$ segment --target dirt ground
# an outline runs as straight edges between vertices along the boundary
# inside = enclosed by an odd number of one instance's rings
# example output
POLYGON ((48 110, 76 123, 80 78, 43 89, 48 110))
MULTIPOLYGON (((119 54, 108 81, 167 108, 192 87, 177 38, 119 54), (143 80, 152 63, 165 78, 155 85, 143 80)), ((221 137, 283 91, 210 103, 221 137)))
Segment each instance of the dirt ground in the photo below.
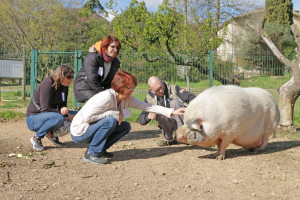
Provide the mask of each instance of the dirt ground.
POLYGON ((155 142, 161 137, 160 130, 154 125, 142 126, 136 123, 132 123, 132 131, 108 150, 115 154, 107 165, 95 165, 83 162, 82 158, 87 146, 73 143, 69 135, 62 137, 61 141, 65 142, 65 146, 60 148, 54 147, 47 138, 42 140, 46 150, 42 152, 34 152, 29 139, 34 133, 27 129, 25 119, 6 122, 0 122, 0 199, 104 199, 173 199, 179 200, 204 199, 270 199, 275 200, 280 199, 295 200, 300 198, 300 143, 299 138, 288 134, 277 134, 277 138, 270 138, 270 142, 265 150, 258 152, 251 152, 234 145, 230 145, 226 152, 226 159, 222 161, 214 160, 215 147, 205 148, 181 144, 164 147, 157 146, 155 142))

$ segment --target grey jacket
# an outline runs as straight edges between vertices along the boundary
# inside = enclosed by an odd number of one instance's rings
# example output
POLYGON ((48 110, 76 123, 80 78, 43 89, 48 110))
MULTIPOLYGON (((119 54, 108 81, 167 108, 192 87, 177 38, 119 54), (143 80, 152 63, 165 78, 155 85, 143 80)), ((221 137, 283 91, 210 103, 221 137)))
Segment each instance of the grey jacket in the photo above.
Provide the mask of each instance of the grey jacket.
MULTIPOLYGON (((178 86, 176 85, 172 85, 164 81, 162 81, 162 82, 164 89, 164 96, 160 97, 155 94, 149 90, 145 100, 146 103, 150 103, 155 105, 159 105, 165 107, 170 108, 170 103, 171 99, 178 98, 182 99, 181 100, 184 104, 186 106, 196 97, 193 93, 186 91, 178 86)), ((144 125, 148 124, 151 120, 152 119, 148 119, 148 116, 149 112, 142 111, 138 118, 138 122, 142 125, 144 125)))

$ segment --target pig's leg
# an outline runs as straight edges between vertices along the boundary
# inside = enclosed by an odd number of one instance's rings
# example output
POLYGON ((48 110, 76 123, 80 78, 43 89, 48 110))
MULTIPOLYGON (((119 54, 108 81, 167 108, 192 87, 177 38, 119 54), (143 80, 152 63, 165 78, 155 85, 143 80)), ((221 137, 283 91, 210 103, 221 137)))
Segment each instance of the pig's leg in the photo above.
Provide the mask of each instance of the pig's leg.
POLYGON ((216 159, 219 160, 224 160, 225 158, 225 153, 226 149, 232 141, 232 139, 228 137, 223 137, 223 138, 218 140, 217 144, 218 150, 216 159))
POLYGON ((269 135, 271 135, 266 133, 263 135, 262 142, 262 144, 258 147, 257 148, 258 150, 262 150, 265 149, 265 148, 267 145, 269 139, 269 135))

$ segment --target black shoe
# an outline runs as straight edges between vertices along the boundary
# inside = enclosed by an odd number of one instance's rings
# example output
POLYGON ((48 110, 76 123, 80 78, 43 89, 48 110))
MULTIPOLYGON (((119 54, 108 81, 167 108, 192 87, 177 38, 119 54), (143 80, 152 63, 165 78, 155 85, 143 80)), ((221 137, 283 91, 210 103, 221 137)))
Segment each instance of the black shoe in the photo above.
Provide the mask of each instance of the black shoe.
POLYGON ((92 155, 90 154, 86 151, 83 158, 83 161, 92 163, 93 164, 106 164, 108 161, 102 156, 98 156, 92 155))
POLYGON ((59 146, 63 146, 63 143, 59 141, 58 137, 56 137, 50 132, 49 131, 46 135, 46 136, 54 145, 59 146))
POLYGON ((100 154, 104 157, 107 158, 112 158, 113 157, 113 153, 110 153, 105 150, 100 154))

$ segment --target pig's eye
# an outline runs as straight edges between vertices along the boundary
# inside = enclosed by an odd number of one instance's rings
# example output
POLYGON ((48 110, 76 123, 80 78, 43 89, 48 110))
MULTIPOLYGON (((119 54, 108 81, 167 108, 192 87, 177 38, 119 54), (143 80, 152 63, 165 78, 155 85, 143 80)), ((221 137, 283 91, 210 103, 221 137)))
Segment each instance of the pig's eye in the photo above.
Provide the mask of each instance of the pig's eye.
POLYGON ((200 130, 204 129, 203 128, 203 125, 200 125, 200 130))

